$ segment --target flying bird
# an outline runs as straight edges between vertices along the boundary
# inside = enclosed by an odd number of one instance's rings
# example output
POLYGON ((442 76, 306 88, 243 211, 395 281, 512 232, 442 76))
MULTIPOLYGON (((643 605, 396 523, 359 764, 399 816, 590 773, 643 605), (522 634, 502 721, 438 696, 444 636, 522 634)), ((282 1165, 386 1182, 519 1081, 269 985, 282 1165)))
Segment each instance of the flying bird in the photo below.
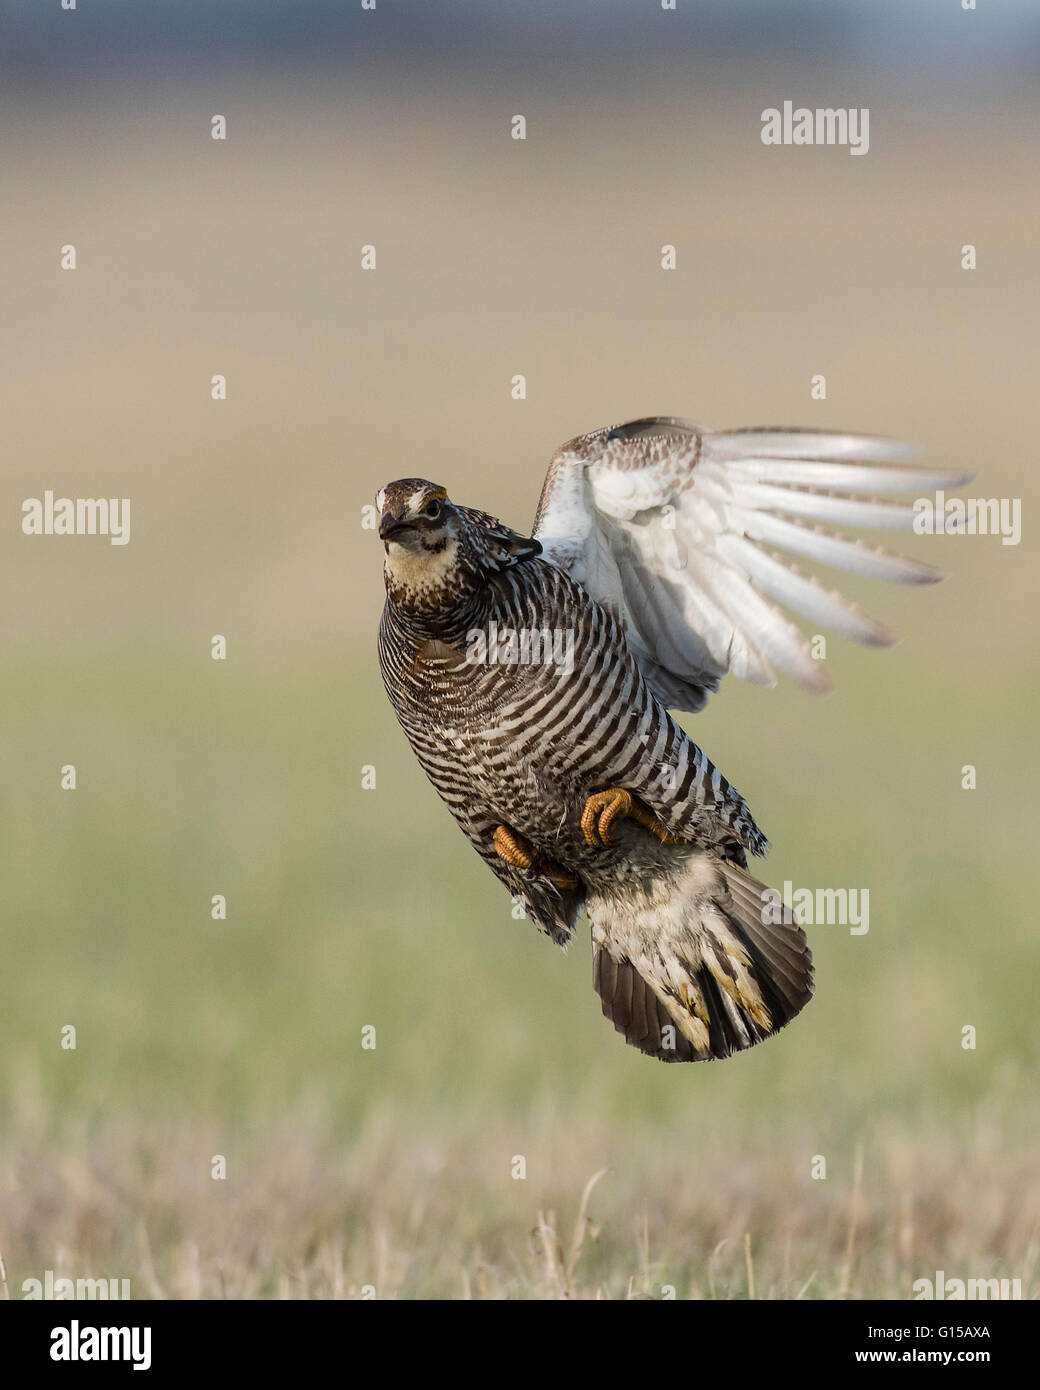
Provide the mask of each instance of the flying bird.
POLYGON ((418 477, 394 480, 377 493, 386 593, 377 646, 386 692, 419 762, 477 852, 544 933, 565 947, 583 906, 591 925, 595 985, 605 1015, 633 1046, 666 1062, 726 1057, 775 1033, 802 1009, 814 992, 811 954, 802 928, 748 870, 748 856, 764 856, 769 844, 743 798, 668 711, 698 712, 726 674, 768 686, 785 674, 810 693, 826 690, 825 674, 787 610, 862 644, 885 647, 894 639, 850 600, 798 566, 790 556, 863 575, 926 584, 944 577, 929 565, 843 535, 833 527, 911 529, 914 511, 906 496, 962 485, 971 475, 907 467, 916 450, 881 437, 763 427, 718 433, 685 419, 656 416, 578 436, 556 452, 545 479, 530 537, 448 497, 445 488, 418 477))

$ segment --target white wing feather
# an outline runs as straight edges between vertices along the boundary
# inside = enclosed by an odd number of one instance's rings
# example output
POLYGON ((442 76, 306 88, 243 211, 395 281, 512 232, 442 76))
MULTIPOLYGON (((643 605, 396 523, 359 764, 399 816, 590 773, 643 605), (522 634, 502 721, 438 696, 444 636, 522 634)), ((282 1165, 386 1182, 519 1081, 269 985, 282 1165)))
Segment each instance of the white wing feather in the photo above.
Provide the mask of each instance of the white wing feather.
POLYGON ((647 680, 669 707, 698 710, 726 673, 771 686, 782 671, 810 692, 828 689, 820 663, 812 659, 807 638, 780 606, 862 644, 889 645, 894 638, 846 597, 799 567, 788 555, 852 573, 907 583, 931 583, 944 577, 931 566, 837 532, 835 526, 910 530, 913 505, 876 494, 920 495, 965 484, 972 474, 906 467, 917 450, 885 438, 807 430, 751 429, 717 433, 680 418, 653 418, 580 436, 556 453, 545 482, 533 531, 547 559, 567 569, 596 599, 615 610, 647 680))

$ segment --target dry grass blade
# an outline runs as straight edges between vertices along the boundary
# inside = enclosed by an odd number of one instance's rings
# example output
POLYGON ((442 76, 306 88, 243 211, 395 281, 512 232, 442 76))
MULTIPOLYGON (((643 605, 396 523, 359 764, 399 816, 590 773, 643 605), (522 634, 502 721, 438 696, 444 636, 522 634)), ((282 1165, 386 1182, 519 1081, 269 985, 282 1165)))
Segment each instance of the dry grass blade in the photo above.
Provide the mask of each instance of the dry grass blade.
POLYGON ((1040 1227, 1034 1227, 1029 1236, 1023 1261, 1023 1285, 1027 1297, 1032 1297, 1032 1287, 1038 1256, 1040 1252, 1040 1227))
POLYGON ((714 1263, 719 1253, 724 1247, 732 1242, 733 1237, 726 1237, 717 1243, 708 1259, 707 1266, 707 1273, 709 1285, 710 1297, 713 1299, 717 1297, 714 1276, 714 1263))
POLYGON ((136 1226, 136 1235, 140 1268, 151 1297, 158 1300, 164 1301, 167 1296, 157 1277, 146 1227, 143 1219, 139 1219, 136 1226))
POLYGON ((802 1299, 816 1278, 816 1271, 813 1272, 799 1290, 795 1297, 796 1301, 802 1299))
POLYGON ((584 1241, 588 1203, 592 1192, 597 1183, 610 1170, 600 1169, 588 1180, 583 1191, 575 1224, 570 1249, 566 1263, 565 1272, 566 1283, 569 1288, 584 1241))
POLYGON ((855 1153, 853 1188, 850 1201, 848 1233, 838 1295, 840 1299, 846 1298, 850 1289, 852 1272, 855 1254, 855 1244, 860 1211, 863 1168, 863 1154, 862 1145, 857 1145, 855 1153))
POLYGON ((640 1264, 644 1294, 650 1296, 651 1289, 650 1282, 649 1249, 649 1212, 644 1207, 644 1219, 639 1241, 640 1251, 640 1264))
POLYGON ((555 1213, 550 1212, 547 1219, 544 1212, 539 1211, 537 1231, 540 1238, 545 1261, 547 1278, 556 1298, 567 1298, 569 1294, 569 1283, 563 1259, 561 1246, 554 1227, 555 1213))

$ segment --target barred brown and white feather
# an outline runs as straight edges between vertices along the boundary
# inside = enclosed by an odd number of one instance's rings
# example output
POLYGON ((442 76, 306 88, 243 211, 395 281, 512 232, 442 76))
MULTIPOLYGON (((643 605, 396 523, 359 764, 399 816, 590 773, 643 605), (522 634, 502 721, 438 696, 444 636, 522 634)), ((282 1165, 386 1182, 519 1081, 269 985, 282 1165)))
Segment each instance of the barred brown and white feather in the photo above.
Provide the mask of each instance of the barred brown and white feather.
POLYGON ((524 904, 526 912, 553 940, 566 945, 583 904, 593 925, 598 981, 611 969, 623 983, 610 993, 601 987, 605 1011, 635 1044, 667 1060, 721 1055, 766 1035, 783 1020, 775 987, 726 935, 725 921, 698 900, 698 922, 673 921, 661 905, 686 892, 691 854, 720 874, 768 845, 741 796, 670 715, 644 677, 614 613, 596 601, 562 568, 539 557, 537 546, 487 515, 447 503, 442 490, 407 479, 382 495, 388 536, 400 535, 401 518, 440 498, 432 522, 405 539, 409 554, 398 558, 387 545, 387 599, 379 631, 379 659, 388 697, 427 776, 487 865, 524 904), (615 823, 608 844, 591 845, 582 828, 582 811, 591 795, 607 788, 629 788, 652 813, 670 844, 631 820, 615 823), (703 964, 718 959, 726 978, 744 979, 762 1007, 745 1017, 703 964), (509 863, 497 853, 494 835, 500 825, 524 839, 535 853, 531 867, 509 863), (660 1025, 649 1041, 638 1030, 651 1014, 660 1025), (563 870, 557 882, 542 870, 546 860, 563 870), (663 961, 667 974, 658 983, 653 960, 663 961), (624 986, 634 970, 642 982, 638 990, 624 986))
POLYGON ((589 847, 579 825, 587 796, 603 787, 633 787, 674 837, 724 849, 739 846, 760 855, 768 845, 741 796, 661 705, 642 677, 615 619, 557 567, 533 558, 494 575, 447 620, 419 624, 388 602, 380 629, 380 656, 387 692, 420 763, 474 845, 497 874, 525 898, 530 916, 556 939, 570 935, 578 900, 545 888, 540 875, 511 868, 496 856, 491 836, 500 823, 518 831, 543 854, 570 869, 587 885, 611 878, 621 856, 617 849, 589 847), (480 643, 509 632, 561 634, 568 658, 525 665, 472 658, 480 643))

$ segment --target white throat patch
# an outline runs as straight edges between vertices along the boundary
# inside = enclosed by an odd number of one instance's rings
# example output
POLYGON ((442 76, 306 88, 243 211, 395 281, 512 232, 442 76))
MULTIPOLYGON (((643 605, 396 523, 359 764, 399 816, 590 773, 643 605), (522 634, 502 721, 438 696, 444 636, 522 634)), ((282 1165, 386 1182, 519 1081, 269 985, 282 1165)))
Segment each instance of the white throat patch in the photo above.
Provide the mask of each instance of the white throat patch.
POLYGON ((411 598, 421 600, 434 595, 445 588, 456 566, 458 553, 458 538, 447 534, 443 548, 436 551, 427 550, 420 545, 410 548, 390 538, 383 568, 394 589, 405 590, 411 598))

